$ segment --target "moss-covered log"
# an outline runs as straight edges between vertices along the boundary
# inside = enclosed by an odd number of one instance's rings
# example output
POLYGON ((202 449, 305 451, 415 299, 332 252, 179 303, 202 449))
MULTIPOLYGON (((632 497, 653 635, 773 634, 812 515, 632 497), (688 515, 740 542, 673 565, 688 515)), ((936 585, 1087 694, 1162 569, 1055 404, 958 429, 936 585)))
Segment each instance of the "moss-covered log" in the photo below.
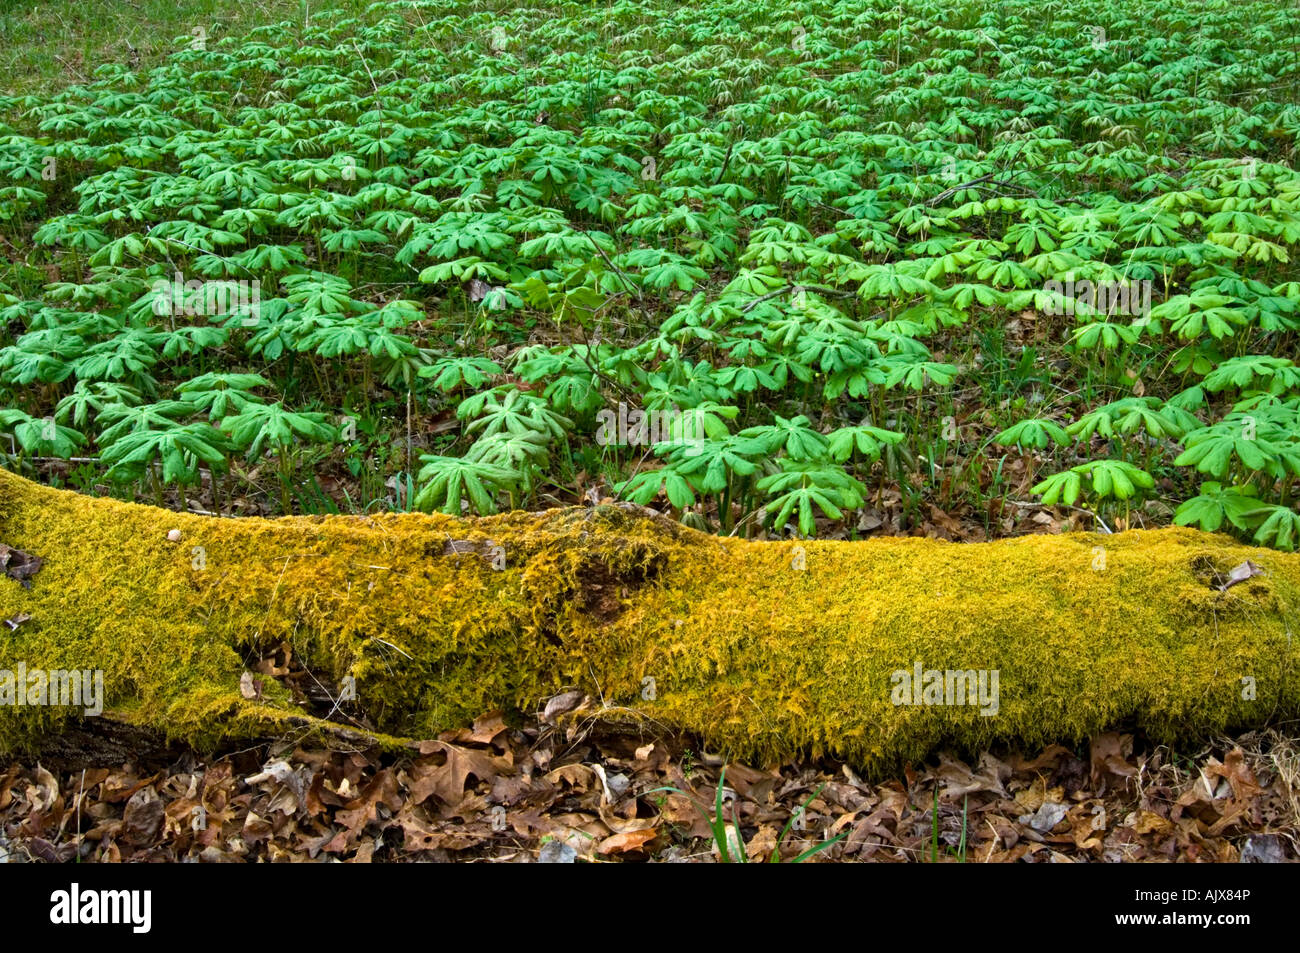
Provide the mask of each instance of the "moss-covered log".
MULTIPOLYGON (((354 680, 357 710, 391 737, 427 736, 495 707, 530 709, 555 692, 578 687, 597 699, 604 717, 636 719, 698 733, 713 747, 752 757, 825 752, 876 766, 918 756, 942 743, 969 748, 1000 740, 1032 746, 1127 724, 1161 737, 1261 724, 1299 711, 1300 556, 1243 547, 1222 537, 1181 529, 1098 535, 1033 536, 979 545, 897 538, 852 542, 749 542, 711 537, 637 510, 610 506, 468 520, 421 515, 220 520, 51 490, 0 471, 0 544, 43 561, 0 579, 0 670, 103 670, 107 715, 204 746, 304 724, 286 689, 268 676, 261 699, 244 698, 239 679, 257 657, 283 641, 331 689, 354 680), (929 672, 971 672, 948 682, 976 697, 946 696, 929 672), (1260 573, 1232 584, 1232 569, 1250 560, 1260 573)), ((36 746, 80 709, 11 704, 0 708, 0 750, 36 746)))

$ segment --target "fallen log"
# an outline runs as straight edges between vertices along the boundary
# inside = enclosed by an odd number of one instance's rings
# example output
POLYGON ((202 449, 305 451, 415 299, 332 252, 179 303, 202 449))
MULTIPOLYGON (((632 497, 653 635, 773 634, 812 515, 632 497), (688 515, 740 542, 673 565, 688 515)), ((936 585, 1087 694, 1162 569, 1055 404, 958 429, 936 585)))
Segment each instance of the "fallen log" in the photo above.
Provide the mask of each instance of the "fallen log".
POLYGON ((534 711, 549 697, 571 688, 592 696, 591 717, 697 733, 717 751, 752 758, 829 753, 871 767, 917 758, 943 744, 969 750, 1000 741, 1031 747, 1128 725, 1165 740, 1293 718, 1300 709, 1296 632, 1300 630, 1300 556, 1245 547, 1225 537, 1176 528, 1116 534, 1035 535, 977 545, 895 537, 854 542, 749 542, 698 533, 636 507, 605 506, 460 519, 437 515, 218 519, 53 490, 0 470, 0 540, 21 568, 0 581, 0 715, 0 752, 37 749, 84 709, 62 704, 33 704, 32 672, 102 671, 104 715, 199 747, 321 724, 289 691, 288 663, 257 661, 289 656, 358 728, 345 730, 393 744, 456 727, 493 708, 534 711))

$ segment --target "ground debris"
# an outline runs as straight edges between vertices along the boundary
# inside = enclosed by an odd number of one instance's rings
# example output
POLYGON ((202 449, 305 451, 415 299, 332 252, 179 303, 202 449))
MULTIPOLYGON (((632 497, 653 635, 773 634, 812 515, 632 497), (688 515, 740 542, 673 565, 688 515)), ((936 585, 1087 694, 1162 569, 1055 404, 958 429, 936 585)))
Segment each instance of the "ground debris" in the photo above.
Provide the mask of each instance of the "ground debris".
POLYGON ((43 564, 42 558, 4 544, 0 542, 0 567, 6 576, 19 582, 26 589, 31 589, 31 578, 39 571, 43 564))
POLYGON ((728 837, 753 860, 791 859, 817 843, 834 842, 811 859, 817 862, 1099 862, 1144 861, 1296 862, 1300 817, 1300 741, 1268 730, 1214 741, 1193 757, 1112 732, 1076 750, 1055 744, 1033 757, 987 752, 967 761, 945 754, 898 777, 866 782, 851 767, 822 761, 758 768, 696 753, 689 738, 633 739, 587 726, 510 725, 495 711, 465 728, 420 743, 407 755, 268 747, 202 760, 186 753, 167 771, 146 770, 131 763, 50 773, 38 764, 0 764, 0 861, 9 863, 86 861, 313 862, 718 862, 708 823, 722 769, 728 837))

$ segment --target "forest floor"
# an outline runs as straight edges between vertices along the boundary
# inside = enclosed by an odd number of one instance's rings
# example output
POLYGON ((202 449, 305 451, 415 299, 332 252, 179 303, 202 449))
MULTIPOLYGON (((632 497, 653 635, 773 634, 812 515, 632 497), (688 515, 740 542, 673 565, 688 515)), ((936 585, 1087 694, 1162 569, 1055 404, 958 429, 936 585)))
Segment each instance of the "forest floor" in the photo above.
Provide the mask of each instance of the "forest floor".
POLYGON ((989 751, 969 760, 943 754, 894 778, 867 780, 843 763, 819 760, 762 767, 723 763, 689 739, 611 734, 584 718, 579 699, 560 697, 547 706, 550 713, 511 727, 495 712, 479 717, 471 727, 418 743, 408 755, 303 748, 289 740, 207 758, 159 747, 138 761, 98 767, 16 761, 0 767, 0 863, 85 861, 446 862, 719 862, 714 827, 720 782, 726 837, 733 838, 736 817, 749 861, 790 861, 821 845, 808 860, 899 863, 1294 862, 1300 854, 1300 740, 1269 731, 1217 739, 1192 752, 1149 745, 1129 734, 1106 733, 1075 749, 1055 745, 1032 755, 989 751))
MULTIPOLYGON (((1197 746, 1173 750, 1132 733, 1108 732, 1075 746, 1054 745, 1042 751, 994 750, 959 756, 942 753, 893 777, 860 776, 851 765, 820 758, 770 765, 731 763, 707 752, 696 738, 616 733, 587 717, 582 698, 552 699, 545 712, 509 722, 497 712, 482 715, 473 725, 414 744, 406 754, 352 751, 301 744, 301 739, 283 738, 239 750, 202 755, 152 739, 124 758, 80 757, 45 752, 40 759, 0 759, 0 862, 269 861, 269 862, 718 862, 732 853, 724 846, 729 838, 742 840, 748 860, 918 862, 1295 862, 1300 859, 1300 727, 1286 724, 1233 737, 1207 737, 1197 746)), ((1157 152, 1164 149, 1165 128, 1190 120, 1171 107, 1170 114, 1149 121, 1126 99, 1095 114, 1069 116, 1067 132, 1094 153, 1098 171, 1082 176, 1079 161, 1066 163, 1090 191, 1105 191, 1106 178, 1123 201, 1108 207, 1107 215, 1123 214, 1123 222, 1076 219, 1059 235, 1055 218, 1045 225, 1036 219, 1013 220, 1010 213, 993 204, 978 213, 969 206, 945 210, 954 222, 925 225, 940 232, 938 240, 927 231, 894 239, 887 228, 873 239, 881 248, 899 241, 909 246, 900 260, 923 259, 943 265, 939 279, 969 278, 956 300, 964 301, 957 316, 951 308, 941 314, 961 331, 960 335, 945 323, 933 329, 938 343, 925 366, 917 364, 919 385, 887 396, 897 425, 911 427, 915 444, 910 457, 894 462, 887 481, 883 466, 870 505, 863 505, 853 520, 830 526, 824 517, 816 525, 823 538, 857 537, 859 534, 917 534, 960 541, 1095 527, 1098 516, 1072 504, 1027 503, 1037 472, 1035 461, 1053 437, 1051 454, 1067 443, 1051 414, 1065 423, 1067 416, 1093 420, 1085 430, 1074 470, 1089 466, 1099 420, 1105 434, 1114 418, 1120 436, 1106 439, 1105 452, 1126 452, 1132 459, 1114 462, 1153 468, 1174 441, 1160 436, 1166 420, 1156 414, 1183 408, 1171 402, 1191 377, 1203 377, 1220 363, 1249 371, 1245 378, 1219 377, 1211 393, 1244 391, 1241 381, 1280 393, 1300 392, 1296 378, 1275 387, 1267 381, 1282 368, 1291 373, 1279 327, 1294 335, 1290 317, 1300 297, 1283 245, 1293 244, 1295 221, 1290 217, 1294 193, 1285 189, 1289 178, 1280 164, 1267 160, 1259 173, 1247 153, 1265 153, 1280 163, 1278 141, 1294 150, 1290 113, 1273 119, 1255 148, 1255 126, 1264 123, 1235 100, 1241 93, 1229 84, 1250 71, 1229 63, 1232 45, 1221 41, 1196 55, 1194 86, 1222 90, 1226 119, 1205 111, 1190 118, 1207 126, 1197 158, 1221 160, 1226 171, 1197 170, 1199 178, 1175 183, 1132 158, 1149 139, 1161 139, 1157 152), (1027 283, 1032 277, 1021 262, 1001 262, 989 250, 997 236, 1025 244, 1039 261, 1054 252, 1062 235, 1071 240, 1070 249, 1101 262, 1142 247, 1147 263, 1164 261, 1162 248, 1191 248, 1189 262, 1196 254, 1212 264, 1237 259, 1224 250, 1225 242, 1251 249, 1241 269, 1254 285, 1225 269, 1194 268, 1180 257, 1170 269, 1183 269, 1164 290, 1191 290, 1198 303, 1217 300, 1210 292, 1226 288, 1234 308, 1229 314, 1241 332, 1228 353, 1218 353, 1221 334, 1190 330, 1185 313, 1179 339, 1135 346, 1127 338, 1064 349, 1068 322, 1051 322, 1018 304, 1016 309, 1000 307, 1027 291, 1021 285, 990 271, 991 278, 978 271, 984 265, 1001 264, 1012 276, 1027 283), (1151 225, 1128 216, 1146 212, 1144 196, 1153 189, 1183 216, 1151 225), (996 433, 1027 413, 1044 418, 1021 421, 1040 426, 1008 439, 1006 452, 992 450, 996 433), (976 386, 941 387, 933 400, 933 381, 924 375, 960 367, 976 386), (987 235, 967 232, 986 221, 1008 225, 987 235), (978 299, 971 305, 970 294, 987 292, 997 309, 978 299), (956 449, 958 424, 968 452, 959 458, 956 449), (930 486, 930 497, 911 492, 916 485, 930 486), (1213 82, 1201 80, 1201 71, 1214 67, 1213 82), (970 259, 966 244, 989 260, 970 259), (1174 371, 1172 352, 1184 356, 1174 371), (948 336, 963 346, 945 347, 948 336), (1246 314, 1256 343, 1247 335, 1246 314), (1132 110, 1126 117, 1107 114, 1132 110)), ((120 0, 120 3, 38 0, 23 4, 0 2, 0 92, 49 98, 68 85, 90 83, 98 67, 113 64, 143 75, 177 48, 176 39, 193 36, 215 48, 223 38, 248 36, 256 28, 286 18, 305 24, 326 7, 353 16, 370 5, 365 0, 265 0, 237 5, 216 0, 120 0)), ((724 174, 739 176, 742 162, 754 166, 744 174, 770 192, 781 186, 773 209, 802 208, 822 238, 833 234, 827 223, 816 216, 831 212, 837 222, 845 209, 820 202, 831 193, 840 198, 882 199, 890 216, 942 205, 958 166, 941 163, 925 184, 935 194, 914 207, 896 184, 881 186, 881 180, 917 179, 927 153, 906 150, 902 127, 872 140, 873 189, 859 190, 860 169, 817 183, 816 175, 791 185, 789 156, 742 150, 733 161, 734 142, 715 155, 702 153, 699 182, 725 187, 724 174), (890 165, 907 154, 905 166, 890 165)), ((450 432, 460 427, 450 396, 412 411, 409 396, 398 387, 374 412, 391 425, 372 441, 399 460, 404 444, 406 469, 410 468, 413 429, 416 450, 445 451, 450 432)), ((330 451, 329 462, 314 471, 311 456, 303 455, 305 472, 312 472, 321 512, 336 506, 337 499, 381 502, 387 484, 368 456, 362 468, 354 446, 330 451), (359 469, 349 472, 344 452, 353 453, 359 469)), ((1115 529, 1169 522, 1176 501, 1191 498, 1191 482, 1200 480, 1184 463, 1159 467, 1151 490, 1156 497, 1130 514, 1125 501, 1115 529)), ((1048 166, 1062 143, 1074 145, 1053 132, 1026 139, 1028 145, 999 140, 1000 154, 961 159, 964 170, 972 162, 1012 161, 1042 177, 1045 196, 1058 173, 1048 166)), ((230 515, 272 515, 286 509, 274 498, 279 472, 253 464, 238 472, 244 487, 265 491, 243 493, 225 501, 230 515)), ((576 502, 605 492, 604 476, 575 463, 564 473, 564 480, 532 482, 537 506, 576 502)), ((476 79, 482 88, 473 94, 490 102, 518 78, 511 41, 491 36, 486 60, 494 66, 488 80, 476 79)), ((516 355, 516 343, 588 348, 585 327, 580 341, 576 331, 517 329, 521 340, 475 358, 486 362, 516 355)), ((705 218, 695 198, 665 208, 657 227, 677 248, 698 245, 694 230, 680 225, 684 219, 705 218)), ((1097 71, 1086 58, 1117 55, 1127 37, 1061 46, 1056 56, 1087 66, 1088 74, 1130 76, 1115 65, 1097 71)), ((71 464, 75 458, 52 460, 43 449, 28 464, 53 482, 75 483, 96 491, 104 474, 88 469, 81 479, 71 464)), ((1016 60, 997 50, 990 41, 973 62, 982 83, 1005 83, 1023 70, 1016 60)), ((653 132, 666 161, 658 172, 635 160, 631 184, 648 194, 671 172, 676 161, 695 161, 697 149, 670 154, 661 141, 661 129, 653 132)), ((639 284, 632 288, 639 303, 643 296, 659 303, 662 314, 654 312, 654 331, 662 317, 675 313, 692 281, 688 272, 678 282, 659 287, 639 284)), ((567 135, 568 113, 592 109, 585 98, 529 116, 537 135, 567 135)), ((790 248, 799 255, 821 254, 828 248, 775 232, 749 251, 780 262, 790 248)), ((20 297, 34 296, 29 287, 44 287, 46 258, 35 263, 0 261, 23 278, 20 297)), ((828 31, 808 31, 800 25, 787 53, 781 53, 792 64, 804 63, 806 32, 813 40, 812 52, 821 55, 828 31)), ((30 407, 33 424, 53 412, 56 381, 32 388, 30 381, 14 387, 23 400, 38 392, 46 396, 43 405, 30 407)), ((474 307, 473 315, 489 310, 480 305, 483 294, 442 279, 418 284, 445 286, 445 298, 474 307)), ((399 242, 376 245, 356 275, 368 278, 377 261, 390 264, 399 242)), ((721 235, 732 232, 753 239, 751 225, 729 216, 703 225, 721 235)), ((1242 505, 1242 494, 1221 493, 1218 483, 1206 483, 1206 505, 1230 507, 1242 505)), ((535 380, 492 374, 528 397, 542 393, 543 372, 535 380)), ((913 37, 899 28, 890 75, 930 55, 899 56, 904 37, 912 45, 913 37)), ((761 128, 773 109, 745 115, 761 129, 739 133, 771 144, 781 137, 761 128)), ((1042 201, 1001 195, 992 201, 1003 203, 1017 215, 1042 208, 1042 201)), ((189 503, 222 509, 209 472, 209 497, 201 480, 189 503)), ((802 407, 790 403, 793 432, 820 445, 821 436, 810 436, 802 407)), ((711 513, 703 497, 694 516, 731 524, 730 501, 711 513)), ((787 11, 777 11, 765 43, 775 64, 776 31, 787 32, 787 11)), ((583 228, 573 240, 585 255, 588 243, 607 261, 606 254, 586 232, 582 215, 565 210, 583 228)), ((748 408, 766 408, 776 396, 753 397, 757 384, 734 393, 748 408)), ((985 128, 943 133, 962 138, 972 156, 976 144, 988 138, 985 128)), ((63 180, 39 187, 72 209, 71 193, 63 180)), ((864 303, 881 295, 830 287, 828 296, 836 302, 860 296, 864 303)), ((1009 102, 1025 113, 1023 105, 1045 94, 1029 84, 1009 102)), ((836 319, 826 325, 848 340, 859 340, 859 328, 836 319)), ((880 262, 873 262, 873 282, 888 277, 892 281, 914 277, 904 269, 879 272, 880 262)), ((735 318, 748 316, 756 303, 775 308, 773 294, 747 291, 756 297, 735 318)), ((632 287, 623 269, 610 263, 607 285, 632 287)), ((1125 71, 1143 63, 1145 58, 1161 63, 1167 49, 1148 50, 1124 66, 1125 71)), ((905 344, 917 328, 896 321, 890 334, 905 344)), ((861 414, 824 414, 826 426, 859 420, 861 414)), ((628 41, 620 56, 632 63, 645 41, 628 41)), ((724 84, 707 90, 715 106, 733 94, 724 84)), ((1178 60, 1168 63, 1169 77, 1160 79, 1161 86, 1177 87, 1178 60)), ((369 65, 365 65, 363 94, 379 90, 369 65)), ((675 362, 707 378, 715 369, 705 364, 675 362)), ((367 404, 372 396, 368 363, 364 385, 356 389, 367 404)), ((712 293, 730 276, 712 274, 704 286, 712 293)), ((332 385, 351 380, 342 374, 323 374, 317 380, 332 385)), ((783 397, 805 401, 815 416, 823 414, 820 399, 783 397)), ((310 246, 315 264, 327 257, 320 251, 320 234, 310 246)), ((350 267, 361 255, 339 252, 334 257, 350 267)), ((355 304, 375 290, 359 280, 355 304)), ((612 210, 621 228, 639 217, 612 210)), ((1290 506, 1292 480, 1287 478, 1281 498, 1290 506)), ((163 376, 170 386, 188 375, 174 372, 163 376)), ((597 87, 591 78, 577 92, 588 96, 597 87)), ((1236 477, 1261 468, 1234 464, 1236 477)), ((812 98, 798 107, 809 112, 822 108, 812 98)), ((99 115, 77 119, 74 127, 99 122, 99 115)), ((1215 419, 1231 405, 1216 397, 1215 419)), ((344 409, 341 401, 318 403, 330 411, 344 409)), ((348 196, 361 185, 335 183, 348 196)), ((474 208, 480 197, 469 190, 466 208, 474 208)), ((495 331, 504 334, 513 328, 504 317, 495 331)), ((745 368, 740 358, 729 358, 731 371, 745 368)), ((177 507, 186 508, 185 496, 168 497, 177 507)), ((885 297, 911 298, 912 293, 890 291, 885 297)), ((803 285, 791 281, 787 290, 803 294, 803 285)), ((657 204, 638 218, 661 215, 657 204)), ((666 27, 656 27, 676 44, 677 37, 666 27)), ((777 353, 787 365, 799 354, 777 353)), ((467 98, 460 88, 439 94, 467 98)), ((103 312, 98 302, 85 313, 97 316, 103 312)), ((393 484, 393 504, 400 503, 401 491, 393 484)), ((776 264, 774 274, 784 275, 790 268, 776 264)), ((758 79, 744 76, 746 92, 758 79)), ((1263 45, 1282 48, 1284 37, 1263 45)), ((813 302, 824 316, 828 302, 813 302)), ((323 358, 311 367, 334 367, 323 358)), ((975 176, 966 185, 978 185, 986 180, 975 176)), ((567 173, 557 165, 554 182, 567 173)), ((57 254, 77 258, 75 248, 57 254)), ((75 271, 77 282, 83 277, 79 260, 75 271)), ((316 97, 316 90, 290 90, 316 97)), ((71 153, 66 161, 70 168, 78 161, 71 153)), ((296 500, 299 511, 307 511, 307 503, 296 500)), ((722 208, 724 195, 709 208, 722 208)), ((400 286, 390 281, 384 294, 400 286)), ((305 400, 298 409, 318 406, 305 400)), ((295 384, 293 372, 281 376, 295 384)), ((449 142, 462 134, 448 131, 449 142)))

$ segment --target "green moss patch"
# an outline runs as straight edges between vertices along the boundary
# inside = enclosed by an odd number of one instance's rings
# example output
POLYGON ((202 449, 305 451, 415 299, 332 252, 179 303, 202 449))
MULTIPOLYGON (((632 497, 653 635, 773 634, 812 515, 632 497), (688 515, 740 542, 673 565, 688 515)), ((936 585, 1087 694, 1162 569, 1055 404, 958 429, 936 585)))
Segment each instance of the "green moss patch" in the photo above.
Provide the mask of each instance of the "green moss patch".
MULTIPOLYGON (((712 746, 748 758, 827 753, 873 765, 918 757, 943 744, 969 749, 1002 740, 1032 746, 1131 723, 1158 737, 1253 725, 1296 714, 1299 556, 1244 547, 1222 537, 1181 529, 1090 535, 1035 536, 967 546, 920 539, 785 543, 719 539, 614 507, 459 520, 437 515, 219 520, 52 490, 0 471, 0 542, 45 560, 28 587, 0 578, 0 619, 31 618, 0 632, 0 668, 103 670, 106 715, 157 728, 200 748, 304 725, 305 712, 269 677, 261 699, 243 698, 238 681, 260 654, 283 642, 331 691, 353 679, 357 708, 392 739, 429 736, 494 707, 533 710, 550 694, 577 686, 593 696, 602 716, 697 732, 712 746), (997 704, 900 703, 899 674, 926 671, 997 674, 997 704), (1221 580, 1248 558, 1263 572, 1224 591, 1221 580)), ((78 708, 0 706, 0 750, 35 748, 78 708)))

